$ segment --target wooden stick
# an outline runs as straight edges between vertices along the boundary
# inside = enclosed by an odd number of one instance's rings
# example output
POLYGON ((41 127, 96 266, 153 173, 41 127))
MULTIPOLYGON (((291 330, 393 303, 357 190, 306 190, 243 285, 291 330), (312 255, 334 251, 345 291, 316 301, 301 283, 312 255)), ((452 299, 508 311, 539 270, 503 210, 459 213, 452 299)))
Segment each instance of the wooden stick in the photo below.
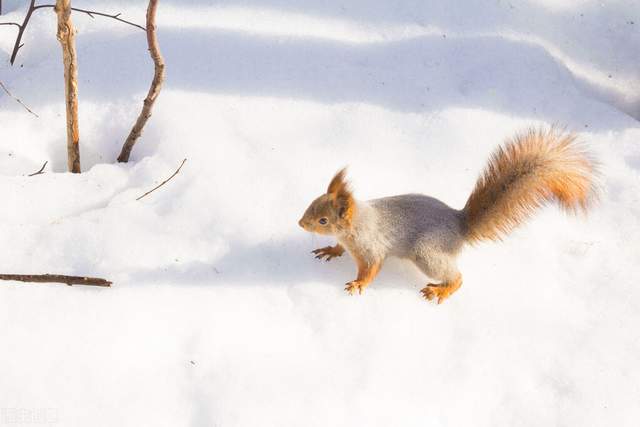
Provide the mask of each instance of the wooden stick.
POLYGON ((12 98, 21 105, 30 113, 34 115, 36 117, 40 117, 28 107, 18 98, 11 94, 11 93, 6 87, 3 83, 4 82, 0 81, 0 86, 7 94, 9 96, 12 98))
POLYGON ((159 48, 156 32, 155 20, 158 0, 149 0, 146 19, 147 36, 147 40, 149 52, 154 64, 154 76, 146 98, 143 103, 143 107, 121 150, 121 152, 117 159, 118 162, 128 162, 133 147, 137 140, 141 135, 144 127, 146 123, 151 116, 154 103, 161 90, 164 79, 164 75, 165 63, 159 48))
POLYGON ((159 188, 165 184, 178 174, 183 166, 187 159, 185 158, 180 165, 176 171, 167 179, 160 184, 149 191, 140 196, 136 199, 137 201, 141 199, 159 188))
POLYGON ((113 282, 100 278, 77 276, 71 276, 50 274, 32 275, 10 274, 0 274, 0 280, 15 281, 38 283, 63 283, 70 286, 75 285, 81 285, 105 287, 110 287, 113 282))
POLYGON ((57 37, 62 47, 64 71, 66 111, 67 145, 67 151, 68 171, 74 173, 81 173, 80 163, 79 140, 78 111, 77 55, 75 45, 75 30, 71 18, 71 0, 57 0, 55 10, 58 18, 57 37))

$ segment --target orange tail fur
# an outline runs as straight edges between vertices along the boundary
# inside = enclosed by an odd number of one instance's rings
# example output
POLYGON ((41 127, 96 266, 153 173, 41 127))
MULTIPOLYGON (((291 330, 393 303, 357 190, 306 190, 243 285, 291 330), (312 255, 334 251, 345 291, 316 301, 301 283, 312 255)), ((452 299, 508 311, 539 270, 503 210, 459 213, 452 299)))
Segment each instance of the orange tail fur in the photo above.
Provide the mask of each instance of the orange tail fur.
POLYGON ((486 168, 478 180, 463 210, 467 228, 467 240, 471 242, 483 240, 499 240, 529 218, 540 207, 547 203, 555 200, 566 212, 585 211, 594 193, 596 169, 594 162, 575 140, 575 135, 563 133, 555 129, 546 131, 530 129, 525 133, 517 135, 493 153, 486 168))

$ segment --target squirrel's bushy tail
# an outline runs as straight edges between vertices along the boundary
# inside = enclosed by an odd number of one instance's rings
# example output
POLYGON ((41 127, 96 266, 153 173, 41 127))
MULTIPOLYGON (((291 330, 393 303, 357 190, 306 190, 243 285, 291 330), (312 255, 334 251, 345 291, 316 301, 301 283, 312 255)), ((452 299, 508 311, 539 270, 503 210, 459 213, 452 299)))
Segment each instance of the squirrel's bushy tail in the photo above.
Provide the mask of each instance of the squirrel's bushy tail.
POLYGON ((588 204, 594 193, 595 165, 588 155, 575 140, 576 136, 553 129, 547 131, 530 129, 508 141, 493 153, 484 171, 478 180, 463 210, 467 230, 466 239, 471 242, 482 240, 499 240, 530 217, 537 209, 546 203, 555 200, 564 209, 568 211, 586 210, 588 204))

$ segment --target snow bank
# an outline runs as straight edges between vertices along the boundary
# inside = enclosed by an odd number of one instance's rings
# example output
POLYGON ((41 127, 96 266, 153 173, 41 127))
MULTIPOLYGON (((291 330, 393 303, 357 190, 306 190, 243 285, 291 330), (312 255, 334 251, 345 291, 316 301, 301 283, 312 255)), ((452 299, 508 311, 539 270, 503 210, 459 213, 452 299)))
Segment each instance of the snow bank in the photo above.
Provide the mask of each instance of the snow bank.
MULTIPOLYGON (((87 274, 106 277, 116 282, 111 289, 1 283, 0 288, 0 423, 82 425, 298 426, 409 425, 458 426, 637 425, 640 385, 640 290, 633 279, 640 276, 636 253, 640 239, 640 126, 629 115, 637 105, 637 75, 632 66, 638 47, 630 20, 640 21, 637 6, 623 2, 610 5, 533 2, 445 8, 445 2, 305 2, 271 0, 267 2, 171 2, 161 5, 161 44, 167 60, 167 85, 130 165, 113 163, 138 109, 151 73, 141 32, 106 21, 78 16, 83 175, 67 175, 60 66, 49 13, 33 19, 16 68, 0 65, 0 79, 41 117, 35 119, 8 97, 0 96, 0 235, 3 272, 87 274), (348 163, 356 195, 363 199, 407 192, 424 192, 460 208, 492 148, 525 125, 564 123, 594 150, 602 166, 602 199, 588 217, 571 218, 550 207, 502 244, 467 248, 459 261, 465 280, 462 289, 440 307, 427 303, 418 295, 427 280, 409 264, 392 260, 362 297, 350 297, 341 289, 354 275, 353 262, 346 256, 328 264, 315 261, 309 251, 332 241, 306 234, 296 226, 300 215, 336 170, 348 163), (134 199, 173 173, 183 158, 189 159, 176 179, 139 202, 134 199), (609 87, 588 77, 618 70, 609 87), (47 174, 27 178, 47 160, 47 174)), ((143 17, 143 3, 119 2, 109 6, 138 21, 143 17)), ((9 52, 13 35, 0 27, 0 50, 9 52)), ((9 2, 7 20, 20 18, 19 4, 9 2)), ((79 7, 103 9, 97 1, 79 7)))

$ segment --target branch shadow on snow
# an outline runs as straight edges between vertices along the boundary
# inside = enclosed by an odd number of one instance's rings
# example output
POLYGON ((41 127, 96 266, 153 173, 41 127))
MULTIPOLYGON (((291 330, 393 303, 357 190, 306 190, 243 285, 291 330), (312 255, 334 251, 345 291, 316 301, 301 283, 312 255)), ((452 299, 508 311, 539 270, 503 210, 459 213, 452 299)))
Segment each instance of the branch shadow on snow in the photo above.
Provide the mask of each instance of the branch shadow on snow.
MULTIPOLYGON (((287 39, 227 31, 164 29, 160 35, 160 41, 167 64, 166 89, 223 94, 304 99, 323 103, 364 102, 403 112, 431 112, 453 107, 478 108, 565 124, 576 131, 585 127, 597 129, 606 122, 606 129, 628 126, 628 119, 596 102, 586 102, 570 73, 539 47, 498 37, 478 37, 447 39, 439 36, 424 36, 413 39, 386 43, 356 44, 314 39, 287 39)), ((79 80, 81 99, 99 102, 131 99, 133 94, 145 94, 153 70, 145 53, 144 37, 134 34, 115 39, 104 33, 92 33, 78 38, 79 80)), ((59 77, 53 73, 44 73, 36 79, 16 81, 17 92, 33 90, 34 80, 39 85, 39 102, 46 104, 60 101, 59 77)), ((29 56, 49 55, 44 52, 34 52, 29 56)), ((122 125, 125 134, 129 127, 128 123, 122 125)))
MULTIPOLYGON (((541 40, 562 52, 573 61, 600 71, 620 87, 625 87, 625 79, 632 78, 637 83, 626 93, 613 93, 608 89, 576 75, 576 84, 589 96, 606 102, 640 120, 640 107, 639 84, 636 59, 640 54, 640 9, 634 9, 623 3, 579 2, 553 6, 532 0, 516 2, 488 2, 480 0, 466 1, 463 8, 456 7, 446 0, 395 2, 397 1, 373 2, 366 0, 355 0, 348 2, 340 0, 315 1, 311 0, 221 0, 216 2, 215 7, 249 8, 287 12, 308 16, 349 22, 362 26, 408 26, 439 29, 443 35, 466 35, 482 33, 497 34, 504 32, 513 33, 541 40)), ((168 0, 179 8, 205 8, 213 6, 202 0, 168 0)))

